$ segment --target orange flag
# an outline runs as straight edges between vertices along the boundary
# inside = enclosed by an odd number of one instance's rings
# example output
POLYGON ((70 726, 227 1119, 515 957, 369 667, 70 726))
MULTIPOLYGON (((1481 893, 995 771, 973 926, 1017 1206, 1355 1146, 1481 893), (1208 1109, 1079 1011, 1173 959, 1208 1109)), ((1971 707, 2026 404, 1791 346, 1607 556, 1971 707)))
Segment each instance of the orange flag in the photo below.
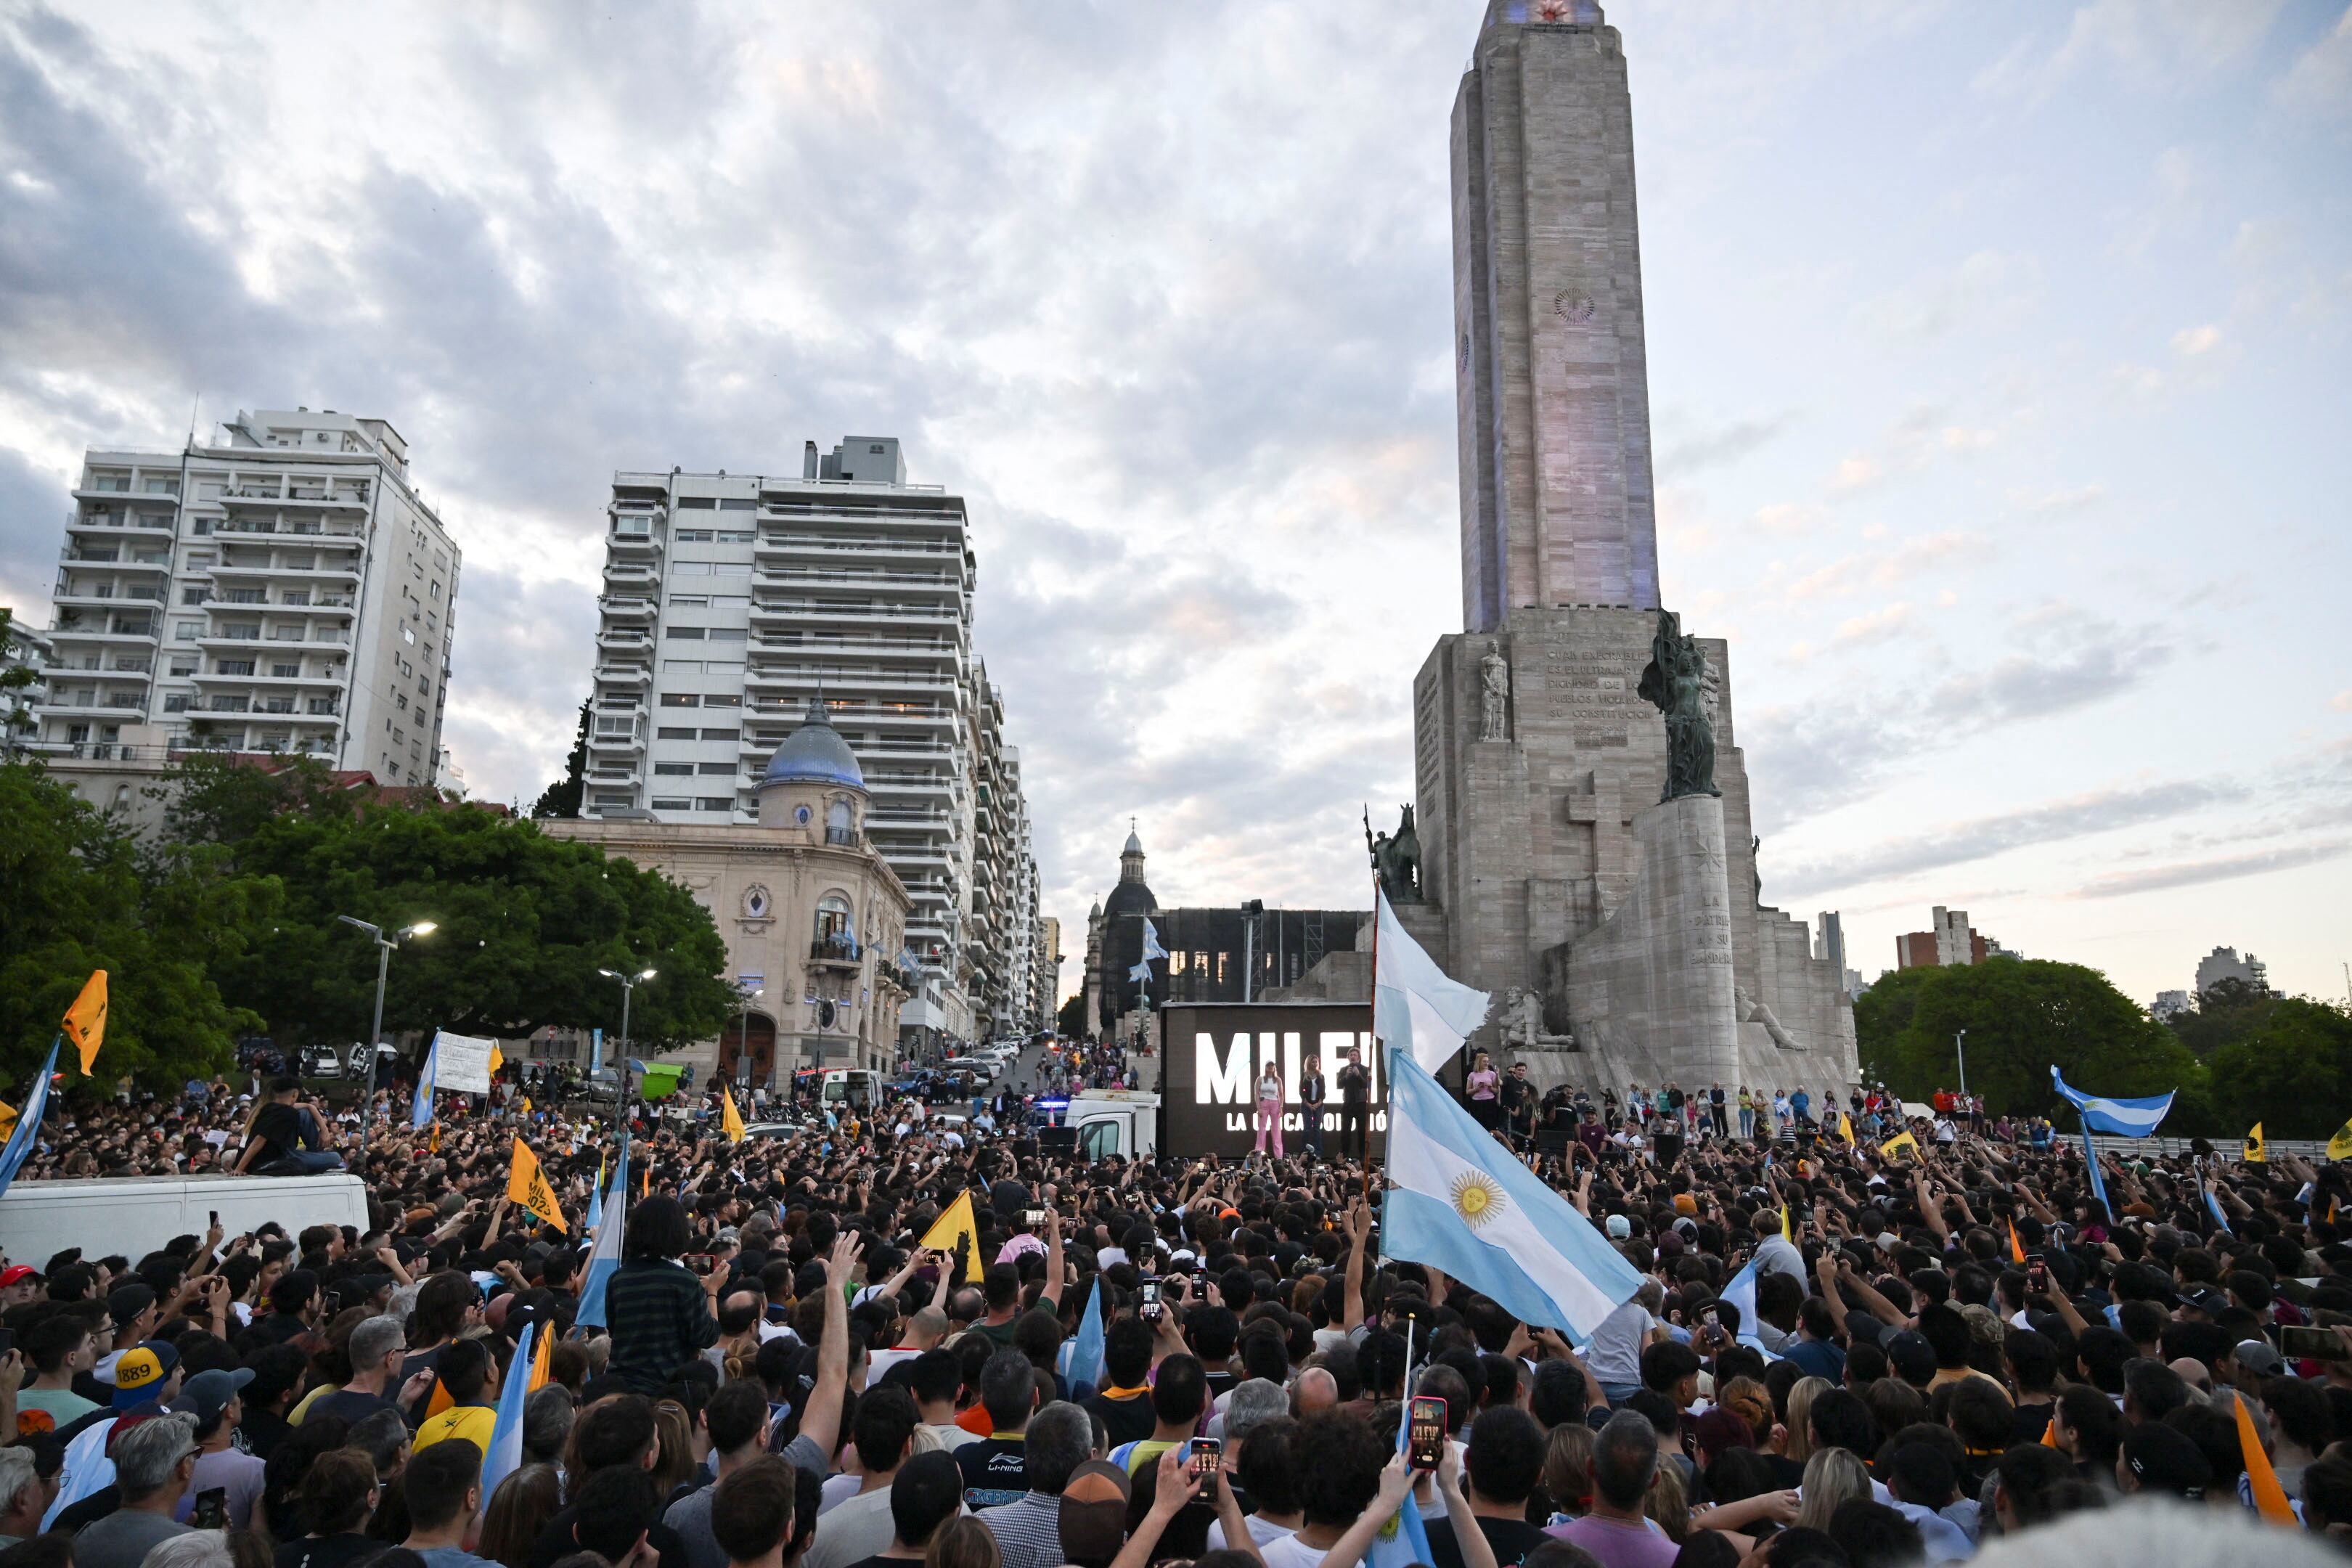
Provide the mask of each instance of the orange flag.
POLYGON ((436 1377, 425 1414, 427 1419, 455 1406, 455 1401, 446 1385, 436 1377))
POLYGON ((527 1394, 535 1392, 551 1381, 551 1350, 555 1336, 551 1332, 540 1334, 527 1387, 527 1394))
POLYGON ((2012 1218, 2008 1223, 2009 1242, 2011 1260, 2021 1265, 2028 1261, 2012 1218))
POLYGON ((100 968, 94 971, 62 1020, 62 1032, 77 1045, 84 1075, 89 1075, 103 1039, 108 1006, 108 972, 100 968))
POLYGON ((2278 1480, 2269 1458, 2263 1453, 2243 1394, 2232 1400, 2242 1456, 2256 1509, 2270 1522, 2293 1527, 2301 1525, 2278 1480))

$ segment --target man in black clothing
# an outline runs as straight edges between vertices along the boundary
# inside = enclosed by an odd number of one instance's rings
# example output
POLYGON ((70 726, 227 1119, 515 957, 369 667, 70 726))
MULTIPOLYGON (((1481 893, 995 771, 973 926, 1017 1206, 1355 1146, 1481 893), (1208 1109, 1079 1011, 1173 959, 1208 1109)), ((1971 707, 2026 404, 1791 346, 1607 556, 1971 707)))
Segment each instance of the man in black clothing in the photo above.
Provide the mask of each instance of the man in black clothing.
MULTIPOLYGON (((1526 1519, 1528 1500, 1541 1474, 1547 1435, 1531 1415, 1516 1405, 1499 1405, 1482 1410, 1472 1423, 1464 1458, 1466 1494, 1473 1518, 1493 1551, 1498 1568, 1510 1568, 1549 1537, 1526 1519)), ((1427 1531, 1434 1568, 1463 1568, 1464 1560, 1455 1533, 1463 1522, 1452 1517, 1428 1521, 1427 1531)))
POLYGON ((1323 1156, 1322 1113, 1326 1097, 1326 1087, 1318 1057, 1310 1055, 1306 1059, 1299 1089, 1302 1121, 1302 1141, 1306 1148, 1318 1160, 1323 1156))
POLYGON ((1155 1422, 1148 1380, 1156 1337, 1153 1325, 1134 1317, 1122 1317, 1112 1324, 1105 1337, 1105 1387, 1086 1401, 1086 1408, 1103 1422, 1108 1447, 1150 1437, 1155 1422))
POLYGON ((342 1156, 327 1147, 329 1122, 311 1106, 299 1103, 300 1081, 289 1075, 270 1079, 267 1089, 268 1100, 255 1116, 247 1147, 236 1167, 236 1174, 310 1174, 343 1169, 342 1156))
POLYGON ((1351 1047, 1347 1053, 1347 1062, 1338 1075, 1343 1107, 1341 1149, 1343 1160, 1357 1162, 1364 1158, 1369 1104, 1370 1070, 1361 1063, 1358 1048, 1351 1047))

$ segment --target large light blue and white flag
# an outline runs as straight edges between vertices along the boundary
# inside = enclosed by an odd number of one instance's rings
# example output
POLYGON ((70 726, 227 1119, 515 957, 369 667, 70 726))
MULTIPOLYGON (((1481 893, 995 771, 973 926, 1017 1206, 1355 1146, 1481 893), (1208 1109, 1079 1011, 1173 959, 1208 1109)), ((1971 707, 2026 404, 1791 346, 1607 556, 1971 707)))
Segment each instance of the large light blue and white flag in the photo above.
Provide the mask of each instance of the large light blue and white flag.
POLYGON ((599 1220, 581 1289, 575 1326, 608 1327, 605 1312, 605 1285, 620 1263, 627 1205, 628 1147, 625 1141, 618 1153, 599 1220))
POLYGON ((593 1236, 601 1220, 604 1210, 604 1184, 602 1179, 605 1169, 600 1160, 600 1178, 593 1189, 589 1206, 583 1226, 583 1236, 593 1236))
POLYGON ((1148 917, 1144 921, 1142 956, 1145 960, 1168 958, 1169 954, 1161 943, 1152 921, 1148 917))
POLYGON ((1101 1275, 1097 1274, 1076 1333, 1061 1347, 1059 1370, 1070 1392, 1070 1400, 1082 1401, 1099 1390, 1105 1374, 1105 1341, 1101 1275))
POLYGON ((432 1100, 438 1069, 439 1053, 438 1032, 421 1069, 413 1101, 412 1113, 412 1130, 423 1130, 432 1121, 432 1100))
POLYGON ((511 1358, 498 1400, 493 1429, 481 1468, 478 1487, 485 1509, 502 1480, 522 1464, 526 1406, 532 1370, 534 1341, 542 1326, 536 1322, 527 1325, 511 1358))
POLYGON ((6 1190, 37 1145, 39 1139, 60 1042, 54 1039, 51 1051, 26 1099, 25 1105, 5 1146, 0 1148, 0 1194, 6 1190))
POLYGON ((1493 1299, 1524 1323, 1557 1326, 1580 1343, 1640 1286, 1641 1277, 1592 1224, 1486 1131, 1404 1050, 1392 1045, 1388 1051, 1389 1089, 1388 1175, 1394 1187, 1383 1196, 1381 1250, 1386 1257, 1426 1263, 1493 1299))
POLYGON ((1485 1020, 1490 1005, 1490 994, 1452 980, 1400 924, 1383 891, 1378 893, 1377 961, 1374 985, 1374 1032, 1383 1046, 1405 1048, 1418 1065, 1433 1074, 1459 1051, 1465 1037, 1485 1020))
POLYGON ((2055 1090, 2077 1109, 2087 1131, 2111 1135, 2140 1138, 2153 1135, 2171 1106, 2175 1091, 2153 1098, 2111 1098, 2087 1094, 2066 1084, 2055 1064, 2052 1064, 2051 1074, 2055 1090))

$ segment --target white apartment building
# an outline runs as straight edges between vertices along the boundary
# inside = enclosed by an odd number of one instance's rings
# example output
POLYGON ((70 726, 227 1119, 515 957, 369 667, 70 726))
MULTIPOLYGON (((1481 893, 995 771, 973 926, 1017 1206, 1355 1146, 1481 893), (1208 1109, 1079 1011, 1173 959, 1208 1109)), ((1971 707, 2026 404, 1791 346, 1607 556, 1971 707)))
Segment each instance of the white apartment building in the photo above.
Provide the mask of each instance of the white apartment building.
POLYGON ((163 748, 309 754, 392 785, 431 784, 437 768, 461 553, 439 518, 412 489, 405 442, 386 421, 299 409, 247 412, 180 452, 89 449, 68 518, 57 584, 49 679, 32 745, 57 757, 120 757, 129 726, 163 748))
POLYGON ((996 980, 995 798, 986 795, 975 709, 994 700, 971 647, 976 570, 963 500, 938 487, 908 484, 897 438, 849 437, 825 456, 807 442, 798 475, 621 471, 614 475, 582 816, 718 825, 755 823, 759 771, 818 696, 857 759, 872 798, 864 831, 912 895, 906 945, 923 983, 898 1015, 905 1039, 976 1038, 994 1021, 984 994, 996 980))

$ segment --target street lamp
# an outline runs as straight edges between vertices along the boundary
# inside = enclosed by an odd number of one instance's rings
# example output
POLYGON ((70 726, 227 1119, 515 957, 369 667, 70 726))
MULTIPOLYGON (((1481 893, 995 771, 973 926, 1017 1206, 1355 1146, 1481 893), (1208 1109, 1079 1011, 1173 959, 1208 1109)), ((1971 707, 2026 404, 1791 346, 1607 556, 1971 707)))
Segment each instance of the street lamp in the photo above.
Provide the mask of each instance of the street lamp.
POLYGON ((750 1005, 763 994, 763 988, 738 982, 737 989, 741 1022, 739 1037, 739 1059, 738 1069, 747 1085, 751 1082, 751 1065, 748 1054, 748 1027, 750 1005))
POLYGON ((380 926, 348 915, 339 915, 337 920, 366 931, 379 948, 379 968, 372 1032, 367 1046, 367 1063, 364 1091, 361 1107, 360 1152, 363 1156, 367 1147, 378 1047, 381 1039, 389 957, 395 945, 408 938, 427 935, 438 928, 433 921, 417 921, 387 935, 380 926))
POLYGON ((1965 1071, 1965 1037, 1968 1032, 1966 1028, 1960 1028, 1956 1035, 1956 1046, 1959 1079, 1959 1091, 1964 1097, 1967 1092, 1965 1071))
POLYGON ((656 977, 656 970, 651 967, 632 975, 610 969, 599 969, 600 975, 618 981, 624 988, 624 1007, 617 1067, 616 1126, 625 1124, 625 1110, 629 1071, 629 1016, 635 985, 656 977))

